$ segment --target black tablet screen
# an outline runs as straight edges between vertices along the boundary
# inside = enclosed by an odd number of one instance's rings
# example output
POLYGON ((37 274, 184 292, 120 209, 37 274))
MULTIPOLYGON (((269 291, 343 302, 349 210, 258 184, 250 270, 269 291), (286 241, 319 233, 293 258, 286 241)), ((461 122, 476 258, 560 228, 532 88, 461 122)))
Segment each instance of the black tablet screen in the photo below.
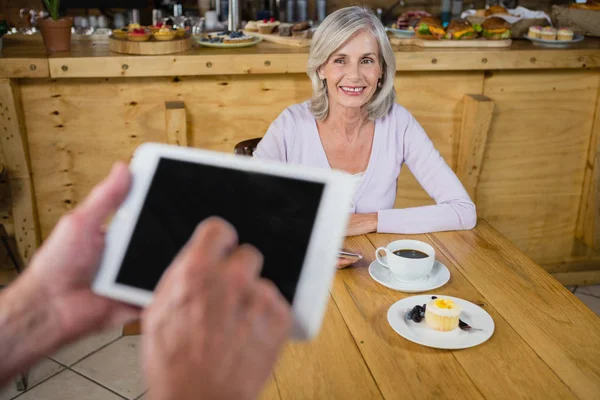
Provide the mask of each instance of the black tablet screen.
POLYGON ((178 252, 188 240, 198 224, 209 216, 219 216, 230 222, 237 230, 240 243, 251 243, 265 255, 262 276, 273 281, 291 304, 293 299, 325 184, 244 171, 161 158, 157 168, 116 280, 118 283, 153 291, 163 273, 178 252))

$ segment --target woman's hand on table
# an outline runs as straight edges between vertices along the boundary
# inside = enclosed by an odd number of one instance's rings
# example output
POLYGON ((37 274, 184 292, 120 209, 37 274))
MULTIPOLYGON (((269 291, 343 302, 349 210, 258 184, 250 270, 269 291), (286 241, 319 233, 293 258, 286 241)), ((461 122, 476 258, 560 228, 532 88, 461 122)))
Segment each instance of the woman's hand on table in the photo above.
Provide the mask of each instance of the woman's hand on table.
POLYGON ((377 231, 378 218, 378 214, 376 213, 351 214, 346 235, 349 236, 355 236, 375 232, 377 231))

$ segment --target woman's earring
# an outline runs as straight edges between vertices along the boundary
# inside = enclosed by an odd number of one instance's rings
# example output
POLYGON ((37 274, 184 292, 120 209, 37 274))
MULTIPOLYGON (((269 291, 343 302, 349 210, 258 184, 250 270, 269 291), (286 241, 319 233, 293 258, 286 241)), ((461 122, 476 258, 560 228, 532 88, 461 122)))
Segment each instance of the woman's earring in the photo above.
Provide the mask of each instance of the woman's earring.
POLYGON ((383 84, 382 85, 382 81, 381 78, 378 82, 377 86, 379 87, 377 88, 381 88, 383 84))

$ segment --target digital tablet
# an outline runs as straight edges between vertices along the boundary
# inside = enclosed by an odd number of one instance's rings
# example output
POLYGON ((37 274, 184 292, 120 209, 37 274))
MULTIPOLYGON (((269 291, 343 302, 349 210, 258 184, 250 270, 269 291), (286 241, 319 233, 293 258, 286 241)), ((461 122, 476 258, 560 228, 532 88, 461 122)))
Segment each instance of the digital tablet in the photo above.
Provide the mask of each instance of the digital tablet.
POLYGON ((250 243, 262 252, 264 259, 261 275, 275 283, 292 308, 294 322, 293 338, 309 339, 318 333, 329 296, 329 290, 346 229, 353 192, 353 182, 349 176, 337 171, 263 161, 249 157, 146 142, 137 149, 130 164, 133 181, 129 194, 113 218, 107 231, 106 244, 99 270, 93 284, 93 290, 99 294, 143 307, 151 303, 154 290, 167 267, 188 240, 199 223, 211 216, 220 216, 236 228, 240 243, 250 243))

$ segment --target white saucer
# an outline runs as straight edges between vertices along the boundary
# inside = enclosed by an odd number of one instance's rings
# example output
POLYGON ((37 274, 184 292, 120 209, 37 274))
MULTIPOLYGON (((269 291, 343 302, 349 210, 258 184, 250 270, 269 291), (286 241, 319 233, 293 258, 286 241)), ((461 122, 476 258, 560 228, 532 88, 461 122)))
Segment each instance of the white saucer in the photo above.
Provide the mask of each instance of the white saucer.
POLYGON ((427 304, 431 299, 432 295, 420 295, 406 298, 395 303, 389 308, 387 316, 389 324, 398 334, 411 341, 425 346, 443 349, 463 349, 476 346, 486 341, 492 336, 495 327, 493 319, 487 312, 477 305, 461 299, 449 296, 433 295, 435 296, 450 299, 462 307, 460 319, 474 328, 483 329, 475 331, 464 331, 459 328, 449 332, 441 332, 429 328, 423 319, 420 323, 405 319, 405 315, 416 305, 427 304))
POLYGON ((422 292, 432 290, 441 287, 449 281, 450 277, 450 273, 447 267, 442 263, 436 260, 436 261, 432 270, 426 279, 415 283, 402 282, 394 279, 389 269, 383 266, 376 260, 370 264, 369 269, 370 276, 377 282, 384 286, 397 291, 412 293, 422 292))

